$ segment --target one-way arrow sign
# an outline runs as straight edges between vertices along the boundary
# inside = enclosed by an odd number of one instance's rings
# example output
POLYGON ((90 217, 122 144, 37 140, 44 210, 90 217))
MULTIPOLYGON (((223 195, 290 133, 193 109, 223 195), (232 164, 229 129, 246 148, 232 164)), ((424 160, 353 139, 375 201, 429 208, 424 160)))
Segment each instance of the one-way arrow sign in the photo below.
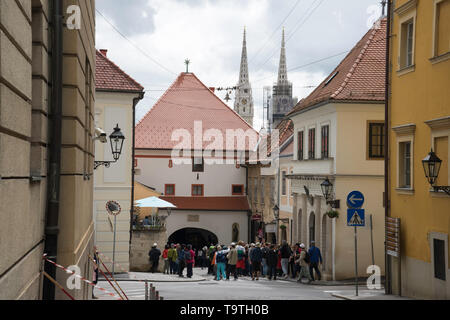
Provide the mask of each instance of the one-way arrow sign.
POLYGON ((347 200, 347 204, 349 208, 356 208, 354 209, 360 208, 363 206, 364 202, 365 201, 364 196, 361 192, 357 191, 352 191, 348 196, 347 200))

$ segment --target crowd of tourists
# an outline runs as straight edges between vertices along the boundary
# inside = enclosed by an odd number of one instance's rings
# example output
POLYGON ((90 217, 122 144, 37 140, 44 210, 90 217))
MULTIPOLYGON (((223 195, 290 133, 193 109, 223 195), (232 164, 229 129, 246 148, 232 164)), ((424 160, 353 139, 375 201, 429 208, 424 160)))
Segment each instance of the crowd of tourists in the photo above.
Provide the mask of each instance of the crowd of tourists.
POLYGON ((155 243, 149 254, 152 265, 151 272, 156 272, 160 255, 164 262, 164 273, 184 277, 184 272, 186 268, 186 276, 192 279, 194 267, 208 270, 208 275, 213 276, 216 281, 224 280, 229 281, 232 276, 235 281, 242 277, 251 277, 252 281, 258 281, 262 277, 272 280, 293 278, 300 282, 305 278, 310 282, 322 279, 321 268, 323 261, 320 250, 313 241, 308 249, 304 244, 298 243, 291 246, 284 240, 281 245, 266 243, 254 243, 248 244, 241 241, 237 243, 232 243, 228 246, 224 245, 214 245, 193 250, 192 245, 168 244, 162 253, 157 249, 155 243))

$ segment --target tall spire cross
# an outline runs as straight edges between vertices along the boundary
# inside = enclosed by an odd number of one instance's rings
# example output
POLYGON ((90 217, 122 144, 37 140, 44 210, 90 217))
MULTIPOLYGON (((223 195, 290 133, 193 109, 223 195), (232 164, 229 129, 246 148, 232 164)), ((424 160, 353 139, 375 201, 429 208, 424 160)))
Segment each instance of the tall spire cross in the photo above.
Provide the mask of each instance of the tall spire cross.
POLYGON ((385 16, 385 7, 386 9, 387 2, 386 0, 382 0, 381 2, 382 8, 382 16, 385 16))
POLYGON ((185 60, 186 68, 186 73, 189 73, 189 68, 190 60, 188 59, 185 60))

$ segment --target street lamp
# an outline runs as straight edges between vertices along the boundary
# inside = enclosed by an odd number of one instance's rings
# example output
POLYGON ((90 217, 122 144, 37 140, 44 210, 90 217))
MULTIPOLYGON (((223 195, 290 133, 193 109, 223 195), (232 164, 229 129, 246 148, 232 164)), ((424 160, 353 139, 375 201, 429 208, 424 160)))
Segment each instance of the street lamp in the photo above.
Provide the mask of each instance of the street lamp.
POLYGON ((125 137, 121 131, 117 123, 117 125, 115 129, 114 127, 114 132, 109 136, 110 140, 112 154, 114 161, 95 161, 94 164, 94 170, 103 165, 107 168, 109 168, 111 164, 111 163, 115 163, 119 160, 122 150, 125 137))
POLYGON ((431 149, 431 151, 427 156, 422 162, 427 180, 433 188, 435 192, 443 191, 449 195, 450 195, 450 186, 435 186, 435 184, 439 175, 441 166, 442 165, 442 161, 431 149))
POLYGON ((339 209, 340 207, 340 200, 330 200, 332 199, 333 185, 329 180, 327 177, 326 179, 321 185, 322 193, 325 199, 327 204, 328 204, 334 209, 339 209))

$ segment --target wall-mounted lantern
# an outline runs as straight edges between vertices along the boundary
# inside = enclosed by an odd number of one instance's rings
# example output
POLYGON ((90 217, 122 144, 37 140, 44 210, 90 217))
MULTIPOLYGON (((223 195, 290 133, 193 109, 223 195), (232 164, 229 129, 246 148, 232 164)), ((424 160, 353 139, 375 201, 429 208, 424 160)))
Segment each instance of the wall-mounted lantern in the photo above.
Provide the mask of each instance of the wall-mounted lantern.
POLYGON ((103 165, 107 168, 109 168, 111 164, 111 163, 115 163, 119 160, 122 150, 125 137, 121 131, 117 123, 117 125, 115 129, 114 127, 114 132, 109 136, 110 140, 112 154, 114 161, 94 161, 94 170, 103 165))
POLYGON ((431 149, 431 151, 427 156, 422 162, 424 168, 425 174, 426 177, 429 183, 433 188, 435 192, 443 191, 449 195, 450 195, 450 186, 435 186, 436 181, 437 181, 442 163, 442 161, 431 149))
POLYGON ((329 180, 327 177, 326 179, 321 185, 322 193, 325 199, 327 204, 328 204, 334 209, 339 209, 340 207, 340 200, 333 200, 332 193, 333 195, 333 185, 329 180))

